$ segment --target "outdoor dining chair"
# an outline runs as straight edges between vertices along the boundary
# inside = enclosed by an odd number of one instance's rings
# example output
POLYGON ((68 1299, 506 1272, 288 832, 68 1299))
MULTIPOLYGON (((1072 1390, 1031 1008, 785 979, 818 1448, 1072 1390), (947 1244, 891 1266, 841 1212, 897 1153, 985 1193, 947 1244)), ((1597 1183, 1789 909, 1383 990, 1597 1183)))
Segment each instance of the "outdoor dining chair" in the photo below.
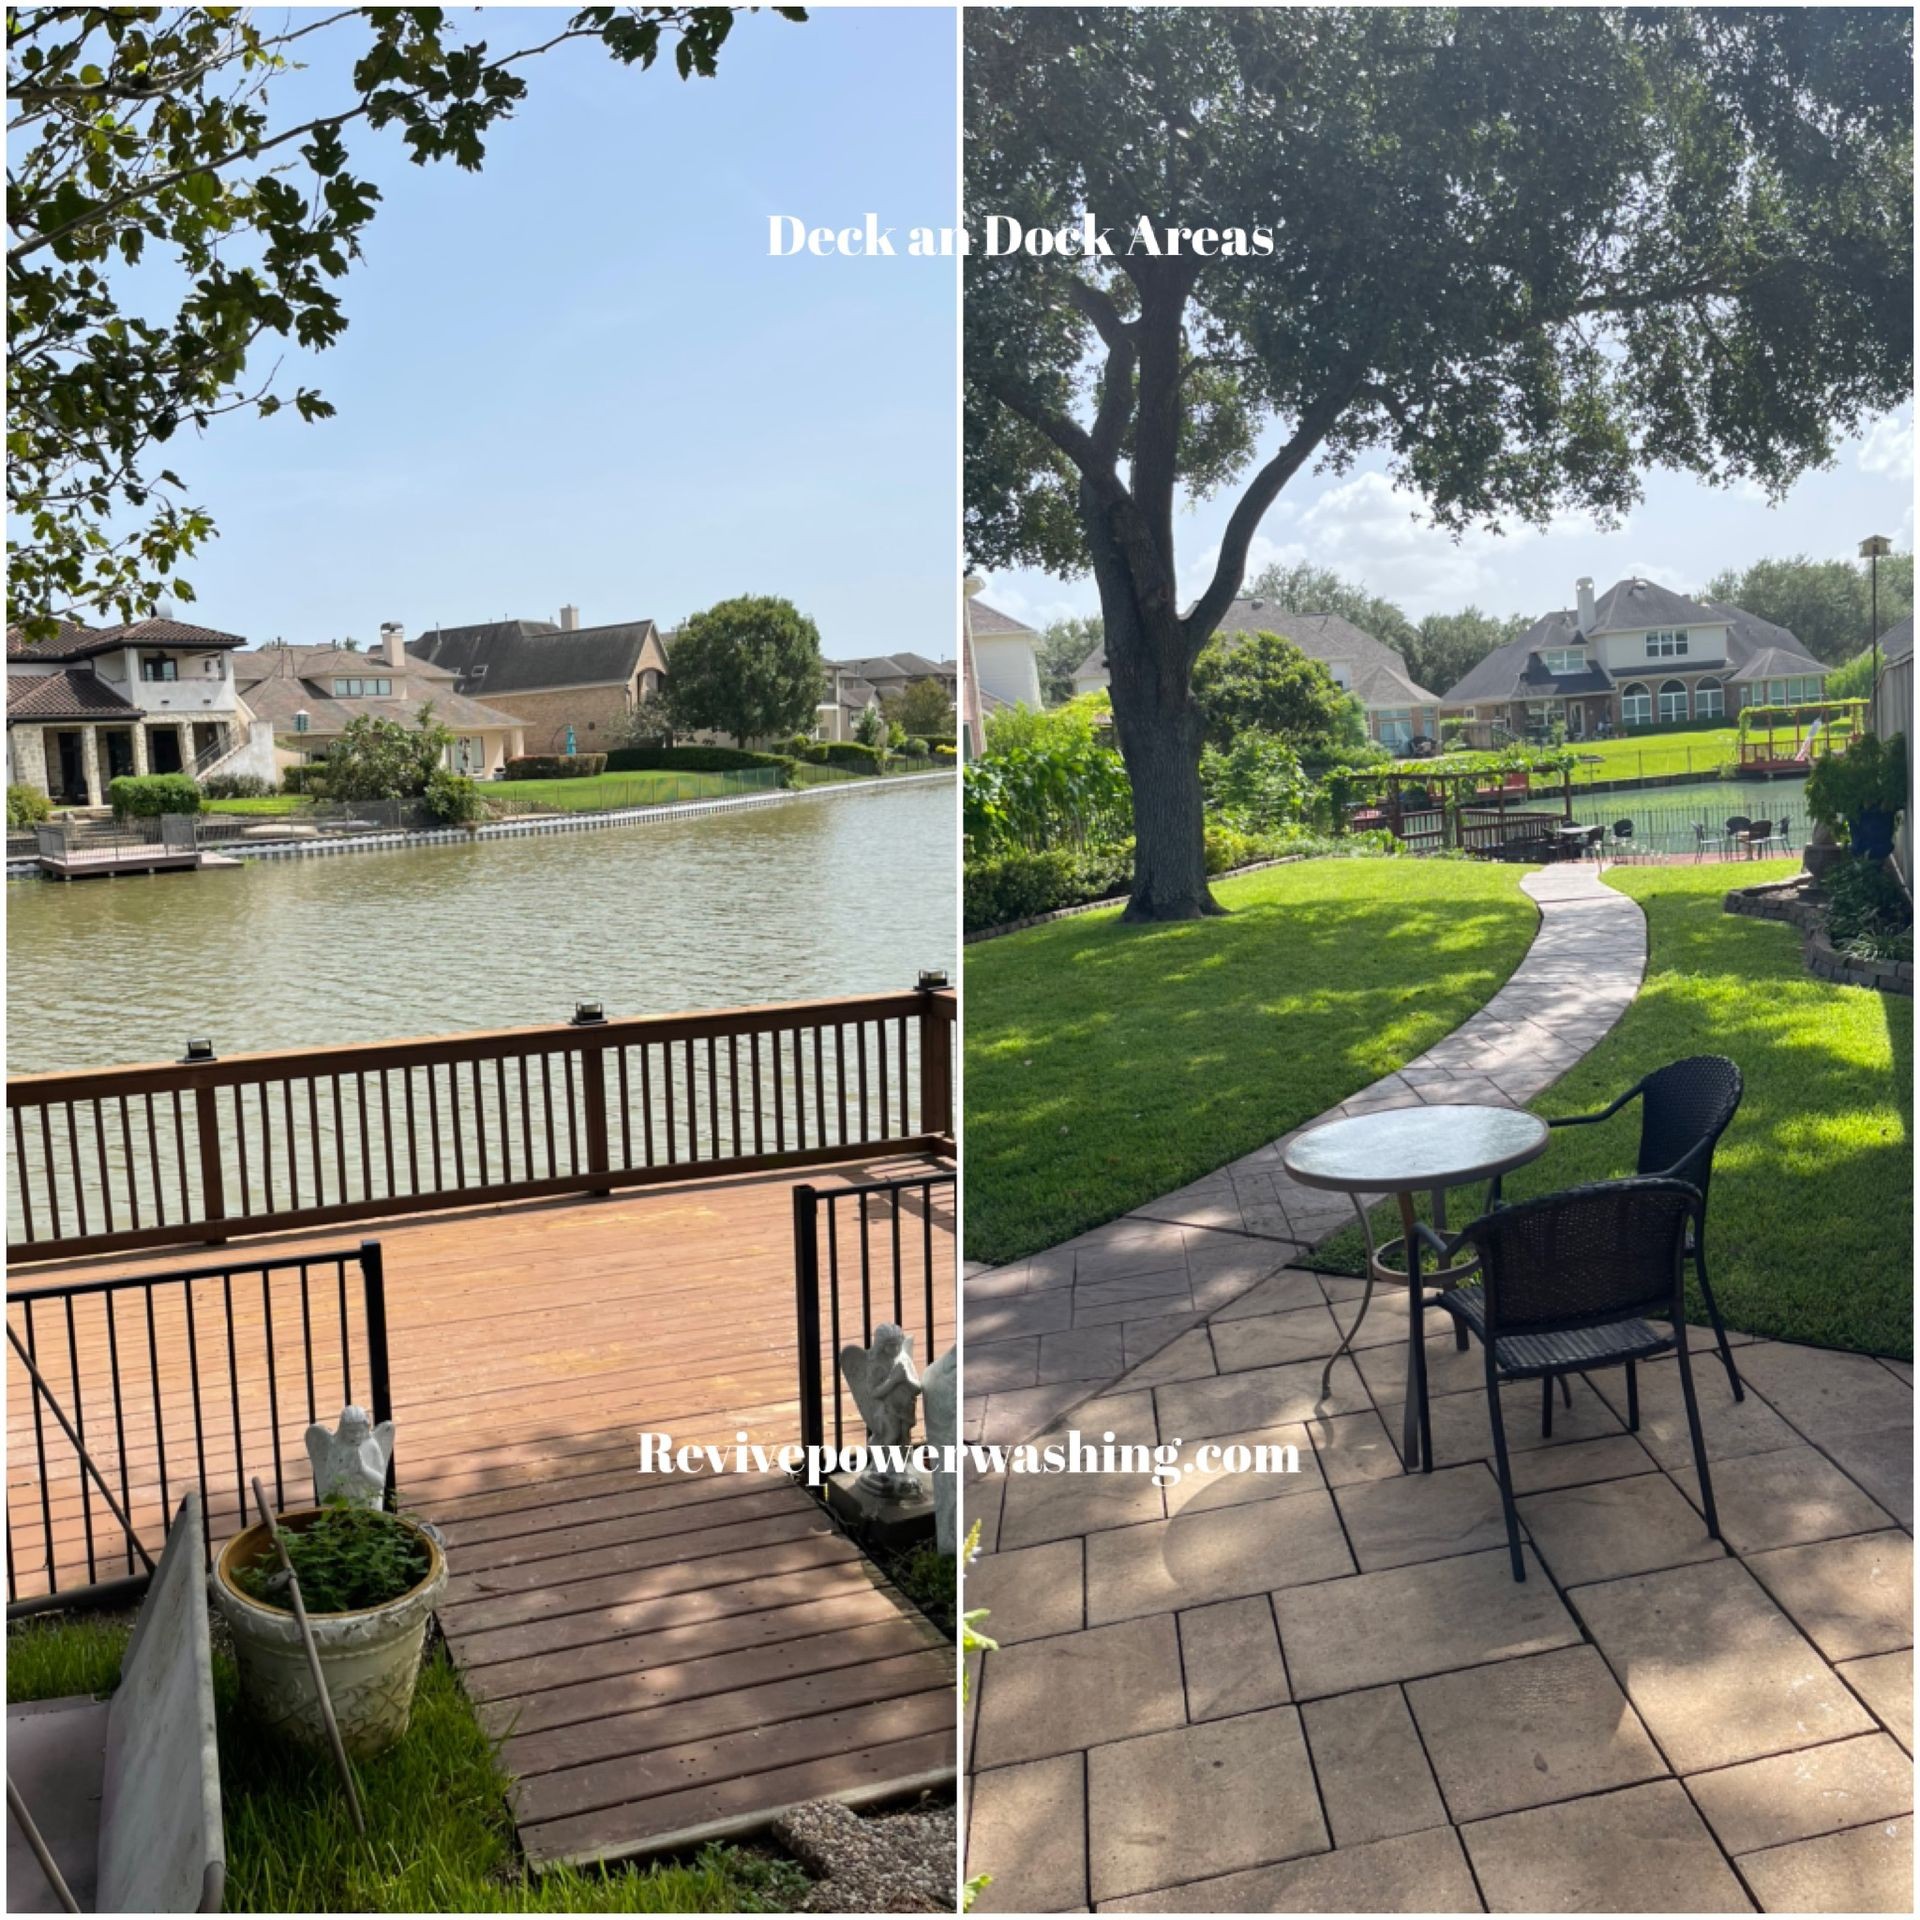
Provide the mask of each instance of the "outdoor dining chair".
POLYGON ((1724 823, 1724 830, 1729 847, 1732 848, 1744 840, 1750 829, 1752 823, 1747 816, 1736 815, 1727 818, 1724 823))
MULTIPOLYGON (((1705 1255, 1705 1228, 1716 1143, 1735 1116, 1743 1096, 1743 1079, 1737 1064, 1723 1056, 1692 1056, 1668 1064, 1647 1075, 1599 1112, 1548 1119, 1549 1128, 1598 1124, 1613 1117, 1637 1098, 1643 1103, 1635 1175, 1682 1180, 1694 1189, 1699 1197, 1698 1216, 1688 1229, 1688 1252, 1692 1255, 1702 1297, 1735 1401, 1745 1398, 1724 1324, 1712 1292, 1705 1255)), ((1488 1206, 1500 1206, 1500 1179, 1496 1176, 1489 1188, 1488 1206)), ((1456 1343, 1463 1351, 1467 1342, 1462 1331, 1456 1343)))
POLYGON ((1615 855, 1623 860, 1630 858, 1635 850, 1631 843, 1634 831, 1634 824, 1631 818, 1616 820, 1611 829, 1615 855))
POLYGON ((1772 842, 1774 835, 1774 827, 1771 820, 1761 819, 1751 823, 1746 834, 1746 847, 1750 857, 1755 856, 1772 842))
POLYGON ((1696 865, 1708 851, 1720 852, 1726 845, 1726 836, 1722 833, 1716 833, 1707 823, 1695 822, 1692 829, 1695 839, 1696 865))
POLYGON ((1526 1580, 1500 1396, 1504 1384, 1539 1379, 1543 1389, 1543 1417, 1550 1428, 1554 1379, 1617 1366, 1625 1368, 1629 1431, 1639 1430, 1638 1362, 1670 1351, 1676 1355, 1708 1536, 1720 1535, 1687 1340, 1683 1277, 1689 1225, 1699 1212, 1701 1195, 1684 1180, 1638 1177, 1574 1188, 1484 1214, 1447 1241, 1424 1224, 1419 1232, 1448 1261, 1470 1244, 1480 1262, 1478 1280, 1446 1290, 1434 1302, 1483 1345, 1485 1385, 1513 1577, 1526 1580))

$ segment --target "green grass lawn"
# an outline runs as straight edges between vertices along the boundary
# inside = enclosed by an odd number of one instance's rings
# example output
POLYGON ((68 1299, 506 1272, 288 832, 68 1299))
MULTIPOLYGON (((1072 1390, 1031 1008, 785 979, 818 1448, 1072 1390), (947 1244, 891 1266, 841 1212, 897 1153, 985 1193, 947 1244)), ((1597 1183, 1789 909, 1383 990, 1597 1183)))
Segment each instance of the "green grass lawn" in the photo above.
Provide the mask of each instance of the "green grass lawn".
MULTIPOLYGON (((267 1735, 238 1703, 234 1668, 216 1652, 215 1667, 227 1859, 226 1910, 289 1912, 786 1912, 809 1884, 792 1864, 730 1846, 711 1845, 689 1862, 595 1871, 558 1870, 530 1879, 517 1861, 505 1797, 508 1781, 443 1652, 429 1657, 406 1738, 386 1754, 357 1768, 369 1834, 356 1836, 330 1760, 300 1754, 267 1735)), ((128 1624, 78 1619, 70 1623, 31 1622, 8 1632, 7 1695, 9 1702, 107 1690, 116 1682, 128 1624)))
POLYGON ((275 794, 266 796, 226 799, 208 799, 203 802, 203 810, 207 815, 274 816, 296 813, 307 809, 314 803, 304 795, 290 794, 275 794))
POLYGON ((1071 918, 973 946, 966 951, 966 1240, 968 1257, 998 1263, 1050 1246, 1219 1167, 1306 1120, 1421 1053, 1492 996, 1525 953, 1538 922, 1516 866, 1359 857, 1301 862, 1221 882, 1214 889, 1228 917, 1163 926, 1122 926, 1117 910, 1071 918))
MULTIPOLYGON (((1721 907, 1727 886, 1787 878, 1798 863, 1773 860, 1738 869, 1687 866, 1615 868, 1606 880, 1639 902, 1648 917, 1650 964, 1642 991, 1619 1025, 1575 1070, 1533 1104, 1549 1117, 1597 1110, 1656 1065, 1695 1053, 1720 1052, 1737 1061, 1745 1079, 1745 1101, 1717 1151, 1710 1204, 1709 1263, 1717 1300, 1728 1324, 1750 1332, 1905 1358, 1912 1352, 1912 1002, 1815 980, 1801 969, 1799 934, 1786 926, 1726 914, 1721 907)), ((1637 1107, 1604 1127, 1560 1132, 1546 1155, 1505 1183, 1510 1199, 1631 1171, 1637 1139, 1637 1107)), ((1322 1247, 1321 1260, 1357 1272, 1360 1242, 1356 1231, 1322 1247)))
POLYGON ((746 769, 736 772, 699 772, 660 770, 607 773, 580 778, 484 782, 481 789, 490 807, 499 812, 523 811, 535 806, 542 809, 593 810, 654 805, 776 790, 771 769, 746 769))

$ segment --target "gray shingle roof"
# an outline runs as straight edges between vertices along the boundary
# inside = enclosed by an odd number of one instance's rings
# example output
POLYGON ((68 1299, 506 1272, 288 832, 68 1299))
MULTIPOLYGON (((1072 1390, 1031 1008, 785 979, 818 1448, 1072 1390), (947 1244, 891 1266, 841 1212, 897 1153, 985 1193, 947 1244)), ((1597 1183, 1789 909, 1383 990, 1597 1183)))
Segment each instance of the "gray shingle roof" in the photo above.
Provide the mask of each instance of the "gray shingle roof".
POLYGON ((293 716, 303 709, 309 716, 309 733, 322 736, 338 735, 352 719, 365 715, 415 724, 423 706, 431 703, 434 719, 457 729, 523 727, 525 721, 460 694, 449 671, 410 659, 405 669, 393 670, 380 655, 326 646, 272 648, 239 656, 235 663, 236 684, 255 716, 271 721, 283 736, 293 737, 293 716), (331 680, 343 672, 358 677, 395 679, 404 691, 388 697, 332 697, 331 680))
POLYGON ((1272 632, 1290 640, 1311 657, 1327 665, 1348 665, 1354 691, 1370 706, 1436 705, 1438 696, 1412 682, 1404 655, 1336 613, 1287 613, 1261 597, 1235 598, 1222 618, 1216 633, 1272 632))
POLYGON ((1032 635, 1034 630, 1016 619, 1001 612, 976 598, 970 602, 969 620, 971 630, 975 637, 1001 635, 1032 635))
POLYGON ((624 683, 632 678, 648 636, 657 632, 653 620, 645 619, 566 631, 545 620, 511 620, 431 630, 408 642, 409 654, 455 672, 462 692, 474 695, 494 695, 545 689, 624 683))
POLYGON ((16 721, 98 720, 120 717, 137 720, 140 711, 87 669, 65 668, 51 673, 9 676, 7 687, 7 714, 9 725, 16 721))
POLYGON ((1889 663, 1910 657, 1913 651, 1913 619, 1911 615, 1887 630, 1879 639, 1879 647, 1883 663, 1889 663))

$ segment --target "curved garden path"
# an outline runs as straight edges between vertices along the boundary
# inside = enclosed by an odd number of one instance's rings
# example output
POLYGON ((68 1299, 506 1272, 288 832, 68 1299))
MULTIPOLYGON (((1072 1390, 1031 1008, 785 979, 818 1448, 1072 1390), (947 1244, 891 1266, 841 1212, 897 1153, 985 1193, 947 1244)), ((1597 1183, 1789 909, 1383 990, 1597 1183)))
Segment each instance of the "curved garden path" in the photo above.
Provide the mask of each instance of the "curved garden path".
POLYGON ((1646 922, 1637 904, 1602 883, 1598 866, 1569 862, 1530 873, 1520 884, 1541 910, 1536 936, 1516 970, 1484 1007, 1425 1053, 1287 1135, 1110 1223, 1021 1261, 969 1273, 964 1286, 968 1436, 1006 1442, 1026 1439, 1084 1399, 1119 1384, 1220 1308, 1230 1305, 1303 1251, 1353 1221, 1345 1198, 1297 1186, 1283 1171, 1282 1152, 1299 1131, 1338 1116, 1415 1102, 1526 1104, 1570 1069, 1614 1026, 1638 991, 1646 961, 1646 922))

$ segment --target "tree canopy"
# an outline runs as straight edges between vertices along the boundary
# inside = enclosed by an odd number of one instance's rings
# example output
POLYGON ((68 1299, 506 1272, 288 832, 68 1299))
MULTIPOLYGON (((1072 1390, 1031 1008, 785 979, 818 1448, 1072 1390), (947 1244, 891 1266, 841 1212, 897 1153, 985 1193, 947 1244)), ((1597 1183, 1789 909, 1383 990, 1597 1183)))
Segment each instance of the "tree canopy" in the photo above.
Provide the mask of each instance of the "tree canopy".
POLYGON ((818 628, 787 599, 769 596, 740 596, 685 619, 672 642, 664 699, 675 730, 728 733, 738 745, 812 728, 825 686, 818 628))
POLYGON ((178 567, 217 531, 164 451, 185 431, 238 411, 272 414, 287 404, 309 422, 334 410, 312 387, 283 396, 253 362, 263 340, 323 350, 347 327, 340 291, 380 200, 379 189, 350 164, 348 131, 396 129, 416 165, 443 159, 479 171, 490 131, 527 95, 523 66, 567 41, 597 41, 618 64, 648 68, 669 47, 681 78, 711 75, 739 10, 729 6, 599 6, 516 17, 528 40, 504 51, 464 37, 454 13, 438 7, 368 6, 266 16, 235 7, 48 7, 9 8, 8 476, 17 534, 10 559, 8 614, 40 637, 104 607, 129 620, 152 612, 162 594, 194 598, 178 567), (360 52, 337 104, 303 117, 273 112, 273 85, 328 39, 356 36, 360 52))
POLYGON ((945 685, 936 678, 926 677, 912 682, 898 692, 882 696, 882 703, 889 721, 910 737, 951 734, 954 730, 954 705, 945 685))
MULTIPOLYGON (((1868 563, 1857 560, 1814 560, 1799 554, 1791 558, 1762 560, 1742 569, 1724 569, 1708 582, 1703 592, 1709 600, 1734 603, 1750 613, 1790 630, 1817 659, 1835 665, 1868 649, 1875 636, 1868 563)), ((1878 566, 1878 632, 1882 632, 1913 611, 1913 555, 1911 551, 1883 557, 1878 566)))
POLYGON ((1280 737, 1299 750, 1365 743, 1365 726, 1352 697, 1341 689, 1324 666, 1289 639, 1269 631, 1218 638, 1203 652, 1194 672, 1194 692, 1205 719, 1206 742, 1224 748, 1242 734, 1256 733, 1280 737))
POLYGON ((1059 705, 1074 697, 1074 672, 1104 641, 1103 624, 1099 614, 1057 618, 1042 629, 1035 652, 1044 703, 1059 705))
POLYGON ((1638 499, 1640 469, 1655 461, 1715 484, 1751 479, 1775 497, 1911 387, 1911 15, 1898 9, 1258 8, 982 9, 965 15, 965 192, 974 245, 966 265, 966 539, 973 564, 1093 574, 1099 585, 1116 712, 1136 794, 1135 919, 1211 911, 1204 875, 1191 668, 1241 584, 1254 531, 1287 484, 1309 461, 1339 472, 1369 454, 1425 502, 1440 529, 1531 523, 1580 507, 1607 525, 1638 499), (1237 484, 1240 492, 1195 598, 1183 607, 1173 529, 1177 502, 1237 484), (988 253, 982 228, 990 214, 1053 230, 1086 216, 1117 245, 1112 257, 988 253), (1221 242, 1234 229, 1267 234, 1266 252, 1221 242))

